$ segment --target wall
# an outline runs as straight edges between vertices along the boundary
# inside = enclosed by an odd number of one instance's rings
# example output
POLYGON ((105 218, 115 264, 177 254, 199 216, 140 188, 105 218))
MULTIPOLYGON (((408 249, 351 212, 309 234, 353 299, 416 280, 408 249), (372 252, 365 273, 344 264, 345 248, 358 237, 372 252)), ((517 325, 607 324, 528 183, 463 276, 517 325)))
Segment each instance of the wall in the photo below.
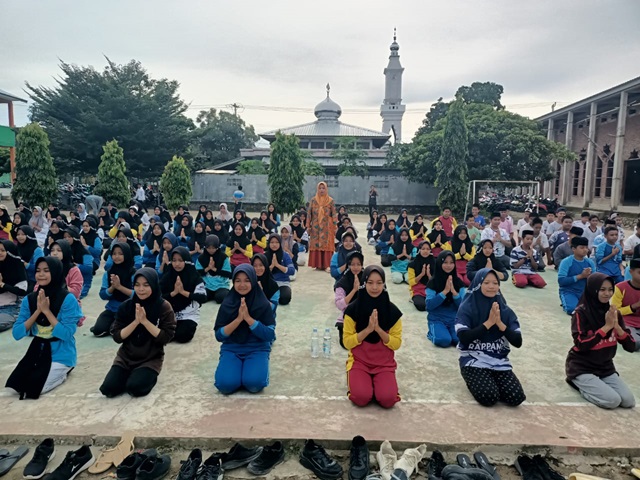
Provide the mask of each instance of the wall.
MULTIPOLYGON (((422 206, 435 206, 439 189, 417 183, 411 183, 403 177, 343 177, 329 178, 306 176, 303 190, 305 199, 309 200, 315 193, 317 183, 324 179, 329 184, 329 193, 338 205, 367 205, 370 186, 375 185, 378 192, 377 205, 422 206)), ((243 201, 247 203, 266 204, 269 200, 269 189, 266 175, 225 175, 201 173, 195 173, 193 177, 193 192, 192 203, 205 202, 228 202, 232 200, 232 194, 237 185, 242 185, 245 196, 243 201)))

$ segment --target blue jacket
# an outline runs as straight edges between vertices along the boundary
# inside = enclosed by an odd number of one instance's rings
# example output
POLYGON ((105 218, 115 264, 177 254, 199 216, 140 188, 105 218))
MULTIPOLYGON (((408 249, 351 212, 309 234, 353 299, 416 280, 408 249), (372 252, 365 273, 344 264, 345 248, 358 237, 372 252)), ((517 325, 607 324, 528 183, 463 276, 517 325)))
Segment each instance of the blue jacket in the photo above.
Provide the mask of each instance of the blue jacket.
POLYGON ((94 263, 99 266, 100 264, 100 256, 102 252, 102 241, 99 237, 95 239, 94 245, 87 245, 87 249, 92 256, 93 258, 94 263))
POLYGON ((142 261, 145 265, 149 263, 156 263, 158 255, 158 252, 154 253, 153 254, 147 245, 145 245, 143 251, 142 261))
POLYGON ((264 351, 269 352, 271 349, 271 345, 275 337, 275 325, 270 326, 266 326, 257 319, 250 328, 252 333, 249 337, 246 343, 227 342, 228 337, 224 332, 224 327, 219 328, 215 333, 216 339, 222 343, 221 350, 237 353, 246 353, 258 351, 264 351))
POLYGON ((123 302, 113 299, 113 297, 108 291, 109 285, 108 281, 109 277, 109 272, 105 271, 103 275, 101 287, 99 293, 100 299, 107 301, 105 308, 107 310, 116 313, 119 307, 123 302))
MULTIPOLYGON (((406 274, 408 270, 408 266, 412 259, 403 258, 402 260, 398 260, 395 256, 395 254, 391 248, 388 254, 392 256, 391 268, 391 272, 398 272, 404 274, 406 274)), ((417 254, 417 249, 415 246, 410 253, 411 258, 415 258, 417 254)))
POLYGON ((75 367, 77 360, 77 353, 74 335, 76 331, 78 321, 84 316, 76 299, 72 294, 68 294, 64 300, 57 316, 58 324, 54 327, 43 327, 35 323, 28 332, 24 325, 31 315, 28 303, 28 298, 24 297, 21 304, 19 314, 12 331, 14 339, 19 340, 28 336, 39 336, 43 338, 56 338, 60 341, 51 342, 52 358, 52 362, 60 363, 68 367, 75 367))
POLYGON ((577 275, 581 274, 585 268, 591 268, 594 273, 596 272, 596 267, 594 262, 590 258, 586 257, 581 261, 575 260, 574 254, 562 260, 558 270, 558 282, 560 292, 567 292, 578 296, 582 295, 586 286, 587 279, 576 279, 577 275))
POLYGON ((597 246, 595 252, 595 260, 598 272, 606 274, 606 275, 616 277, 621 275, 620 266, 622 259, 622 253, 623 249, 619 242, 616 242, 614 246, 605 241, 597 246), (618 254, 603 263, 602 262, 603 258, 611 254, 614 247, 617 247, 619 250, 618 254))
POLYGON ((446 297, 442 292, 438 293, 431 289, 426 289, 426 308, 428 321, 439 321, 447 325, 454 325, 458 308, 466 293, 466 288, 461 288, 457 296, 453 299, 454 301, 446 306, 442 305, 446 297))
POLYGON ((290 282, 290 276, 295 275, 295 268, 291 258, 287 252, 283 252, 283 258, 282 265, 287 267, 286 272, 282 273, 279 269, 275 269, 272 273, 273 277, 276 282, 290 282))
POLYGON ((32 257, 30 261, 26 267, 27 278, 29 282, 35 283, 35 269, 36 261, 40 258, 44 257, 44 251, 38 246, 34 251, 32 257))

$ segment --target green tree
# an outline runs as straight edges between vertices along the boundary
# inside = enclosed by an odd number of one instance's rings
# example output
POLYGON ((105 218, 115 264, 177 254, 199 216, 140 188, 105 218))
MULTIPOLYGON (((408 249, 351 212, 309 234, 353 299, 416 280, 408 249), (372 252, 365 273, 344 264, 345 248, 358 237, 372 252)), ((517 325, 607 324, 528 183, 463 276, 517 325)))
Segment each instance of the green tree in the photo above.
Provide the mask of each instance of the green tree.
POLYGON ((5 174, 10 172, 10 149, 7 147, 0 147, 0 174, 5 174))
POLYGON ((66 172, 93 174, 98 170, 102 145, 115 137, 127 154, 126 160, 128 172, 139 177, 158 177, 162 171, 163 165, 162 159, 169 158, 175 153, 182 154, 187 152, 191 137, 190 132, 194 127, 193 121, 185 116, 188 105, 181 100, 178 94, 178 82, 166 79, 153 79, 138 61, 132 60, 124 65, 118 65, 107 58, 107 65, 101 72, 89 67, 60 63, 62 74, 54 88, 32 86, 27 82, 27 90, 33 102, 30 108, 32 121, 40 123, 47 132, 51 141, 51 152, 60 171, 66 172))
POLYGON ((16 163, 16 180, 13 188, 12 197, 28 202, 33 206, 39 205, 44 208, 50 203, 55 201, 58 193, 57 184, 57 175, 49 149, 49 139, 46 132, 36 123, 32 123, 21 129, 17 136, 16 163))
POLYGON ((176 211, 180 205, 188 205, 192 196, 192 186, 189 168, 182 157, 175 156, 166 165, 160 181, 160 188, 167 206, 171 211, 176 211))
POLYGON ((267 168, 265 164, 260 160, 246 160, 239 163, 237 167, 237 173, 243 175, 259 175, 267 173, 267 168))
POLYGON ((493 107, 498 110, 502 110, 505 108, 501 103, 501 97, 504 91, 503 86, 492 82, 475 82, 468 86, 460 86, 455 95, 455 98, 461 98, 466 104, 475 103, 482 103, 493 107))
POLYGON ((348 176, 360 176, 365 177, 368 173, 368 167, 365 161, 367 154, 363 149, 357 147, 356 138, 352 137, 343 137, 338 139, 337 146, 332 152, 332 156, 342 162, 338 167, 339 175, 348 176))
POLYGON ((252 125, 247 125, 241 117, 235 114, 211 108, 207 111, 200 111, 196 120, 198 126, 193 132, 192 150, 195 157, 189 162, 192 169, 198 170, 204 168, 215 166, 219 164, 239 157, 241 148, 252 148, 259 138, 252 125))
POLYGON ((443 135, 443 143, 440 156, 436 166, 437 175, 435 185, 441 189, 437 201, 441 210, 446 207, 451 208, 454 213, 459 215, 463 213, 466 201, 467 171, 467 163, 469 155, 468 146, 468 135, 462 101, 457 99, 449 108, 443 135))
POLYGON ((126 176, 126 167, 122 148, 118 144, 117 140, 111 140, 102 147, 103 151, 97 177, 98 183, 94 189, 94 193, 103 197, 106 202, 113 202, 117 205, 123 206, 127 204, 130 199, 129 183, 126 176))
POLYGON ((268 183, 270 187, 270 201, 274 203, 282 213, 293 213, 305 201, 303 192, 304 174, 302 166, 303 156, 299 145, 299 141, 295 135, 287 135, 277 132, 275 141, 271 145, 270 167, 268 173, 268 183))
POLYGON ((302 166, 304 175, 315 176, 325 176, 325 170, 323 166, 315 160, 305 159, 302 166))

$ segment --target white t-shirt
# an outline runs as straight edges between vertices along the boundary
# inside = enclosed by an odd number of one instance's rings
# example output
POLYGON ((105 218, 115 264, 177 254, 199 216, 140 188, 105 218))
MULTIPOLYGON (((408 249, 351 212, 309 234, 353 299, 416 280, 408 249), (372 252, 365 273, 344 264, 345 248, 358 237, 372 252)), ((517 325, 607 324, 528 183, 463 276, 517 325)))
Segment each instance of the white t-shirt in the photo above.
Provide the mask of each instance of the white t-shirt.
POLYGON ((584 230, 585 230, 590 226, 590 222, 583 223, 581 220, 577 220, 573 222, 573 226, 581 228, 584 230))
POLYGON ((146 197, 144 189, 141 187, 137 189, 136 193, 136 197, 135 197, 137 201, 141 201, 142 202, 146 200, 146 197))
POLYGON ((593 248, 594 244, 594 241, 596 237, 602 234, 602 228, 598 226, 595 232, 591 231, 590 227, 585 228, 582 236, 588 239, 588 247, 589 249, 593 248))
POLYGON ((639 238, 637 234, 635 234, 631 236, 624 242, 624 249, 625 251, 629 250, 633 251, 636 246, 640 244, 640 236, 639 238))
MULTIPOLYGON (((496 233, 491 227, 486 227, 482 232, 481 241, 487 239, 492 240, 494 247, 494 253, 495 257, 500 257, 504 256, 505 252, 505 246, 500 242, 494 240, 496 233)), ((500 236, 503 240, 508 241, 510 240, 510 237, 504 229, 499 228, 500 236)))
POLYGON ((532 246, 537 252, 542 259, 544 253, 549 247, 549 240, 547 236, 541 231, 539 235, 536 238, 535 236, 533 241, 532 246))

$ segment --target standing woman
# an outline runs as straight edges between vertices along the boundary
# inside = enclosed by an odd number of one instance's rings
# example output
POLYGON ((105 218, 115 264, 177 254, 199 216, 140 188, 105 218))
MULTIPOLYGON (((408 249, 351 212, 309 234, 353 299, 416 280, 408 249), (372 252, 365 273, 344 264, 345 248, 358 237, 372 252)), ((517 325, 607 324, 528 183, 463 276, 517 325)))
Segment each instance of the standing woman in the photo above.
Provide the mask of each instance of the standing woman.
POLYGON ((268 237, 268 248, 265 254, 269 268, 274 279, 279 286, 280 294, 279 305, 287 305, 291 302, 292 294, 290 283, 290 276, 295 275, 295 268, 292 260, 288 253, 284 252, 282 245, 282 239, 280 235, 273 233, 268 237))
POLYGON ((394 243, 389 251, 389 254, 391 259, 391 279, 394 284, 400 284, 404 282, 408 283, 408 266, 411 260, 416 254, 416 250, 412 243, 408 227, 403 227, 398 235, 398 240, 394 243))
POLYGON ((428 228, 424 223, 423 217, 421 214, 417 214, 414 218, 414 222, 411 226, 410 231, 411 238, 414 246, 418 247, 426 238, 428 228))
POLYGON ((196 263, 196 267, 203 279, 205 286, 205 292, 207 297, 207 301, 215 300, 217 304, 221 304, 229 291, 231 274, 231 264, 224 250, 226 246, 220 242, 219 238, 215 235, 208 235, 205 241, 204 249, 196 263))
POLYGON ((467 227, 463 225, 460 225, 455 228, 452 239, 448 243, 444 245, 444 249, 452 251, 455 254, 457 275, 467 287, 470 285, 470 281, 467 277, 466 273, 467 269, 467 264, 475 255, 475 248, 469 236, 467 227))
POLYGON ((5 331, 11 328, 15 322, 20 310, 19 299, 27 294, 28 284, 26 271, 23 263, 19 255, 17 246, 11 240, 0 240, 0 332, 5 331))
MULTIPOLYGON (((230 257, 230 262, 232 266, 232 272, 235 267, 244 264, 249 264, 250 260, 253 255, 253 251, 251 243, 246 234, 245 225, 241 222, 237 222, 234 226, 231 234, 227 242, 226 254, 230 257)), ((239 209, 236 213, 241 211, 239 209)))
POLYGON ((77 354, 74 335, 79 321, 83 316, 77 300, 65 287, 62 262, 55 257, 41 257, 36 264, 36 277, 39 287, 38 291, 31 293, 23 299, 18 317, 13 327, 13 336, 17 341, 29 336, 33 338, 27 352, 7 380, 6 387, 16 390, 22 398, 36 399, 65 382, 69 372, 76 366, 77 354))
POLYGON ((280 292, 279 287, 275 280, 274 280, 270 270, 267 266, 269 265, 267 258, 264 254, 257 254, 252 257, 251 262, 256 272, 258 283, 260 287, 271 304, 275 316, 280 297, 280 292))
POLYGON ((402 341, 402 312, 391 302, 386 288, 384 271, 381 266, 371 265, 365 269, 363 278, 364 286, 359 290, 357 298, 349 304, 344 313, 344 332, 343 336, 344 346, 350 351, 346 365, 348 382, 348 397, 355 404, 362 407, 368 405, 374 397, 378 404, 384 408, 392 408, 400 399, 395 373, 397 366, 395 359, 395 350, 400 348, 402 341))
POLYGON ((620 343, 625 351, 633 353, 636 347, 635 341, 617 308, 609 303, 614 293, 614 279, 602 273, 592 273, 587 279, 586 287, 578 305, 572 315, 571 327, 574 345, 569 352, 566 361, 567 382, 579 391, 586 400, 602 408, 610 409, 619 408, 632 408, 636 405, 634 395, 617 372, 613 361, 620 343))
POLYGON ((458 339, 455 329, 455 324, 458 308, 466 293, 466 287, 456 274, 456 267, 454 254, 449 251, 443 251, 437 256, 434 274, 428 283, 426 292, 427 296, 426 305, 428 325, 428 331, 427 338, 439 347, 445 348, 458 344, 458 339))
POLYGON ((482 406, 493 406, 499 401, 511 406, 519 406, 526 398, 522 386, 514 373, 508 357, 511 345, 517 348, 522 347, 522 337, 519 323, 516 315, 508 306, 500 291, 500 282, 495 271, 485 268, 477 273, 469 291, 459 308, 456 320, 456 331, 459 338, 460 364, 461 374, 471 394, 482 406))
POLYGON ((347 255, 346 264, 347 268, 344 273, 334 286, 334 290, 335 304, 340 313, 335 325, 339 333, 339 342, 342 347, 346 349, 343 340, 344 312, 350 303, 356 299, 361 286, 364 285, 364 277, 363 268, 364 258, 361 252, 357 251, 352 251, 347 255))
POLYGON ((436 258, 442 251, 444 246, 449 240, 447 235, 443 228, 442 222, 437 218, 433 223, 433 228, 431 232, 427 235, 427 239, 428 239, 432 247, 432 253, 436 258))
POLYGON ((377 198, 378 194, 374 186, 375 185, 371 185, 368 196, 369 216, 371 217, 373 211, 377 209, 377 198))
POLYGON ((193 339, 200 319, 200 307, 207 299, 204 284, 194 265, 188 250, 184 247, 178 247, 171 252, 171 268, 162 276, 161 285, 162 295, 171 305, 174 312, 177 324, 173 340, 179 343, 187 343, 193 339))
POLYGON ((22 226, 17 230, 16 237, 17 245, 19 254, 24 264, 27 274, 28 284, 28 291, 32 292, 36 282, 35 275, 36 263, 38 259, 44 256, 42 249, 38 245, 33 229, 28 226, 22 226))
POLYGON ((316 194, 310 201, 307 223, 307 228, 309 235, 309 244, 310 250, 308 262, 309 266, 321 270, 325 270, 330 267, 332 255, 335 249, 334 244, 334 238, 337 224, 335 204, 333 200, 328 194, 327 184, 324 181, 318 182, 316 194))
POLYGON ((410 288, 412 302, 418 311, 426 311, 426 287, 432 276, 435 271, 435 257, 432 256, 430 243, 426 240, 420 243, 417 254, 413 261, 408 265, 408 281, 410 288))
POLYGON ((115 342, 121 345, 112 366, 100 388, 102 394, 110 398, 115 397, 125 392, 134 397, 147 396, 156 384, 158 376, 162 368, 164 357, 164 346, 173 339, 176 328, 175 316, 170 304, 162 298, 158 274, 152 268, 142 268, 134 274, 134 295, 120 306, 110 332, 115 342))
POLYGON ((95 221, 91 216, 87 216, 82 223, 82 231, 80 234, 82 244, 89 252, 93 256, 94 270, 95 272, 100 267, 100 258, 103 248, 102 241, 99 237, 97 230, 97 225, 95 221))
POLYGON ((83 289, 80 297, 85 299, 91 287, 93 276, 93 258, 86 248, 81 244, 79 231, 76 227, 69 225, 65 231, 64 235, 64 239, 68 241, 71 247, 73 256, 73 260, 80 270, 83 277, 83 289))
MULTIPOLYGON (((262 220, 256 217, 252 219, 247 235, 251 241, 253 252, 255 254, 260 253, 264 253, 266 246, 267 240, 265 227, 260 225, 265 223, 260 221, 262 220)), ((266 212, 264 212, 265 218, 266 216, 266 212)))
POLYGON ((11 230, 12 226, 11 217, 9 216, 7 208, 4 204, 0 204, 0 240, 8 239, 15 240, 11 238, 11 230))
POLYGON ((216 338, 221 344, 219 361, 215 375, 215 386, 222 394, 229 395, 243 387, 251 393, 261 392, 269 383, 269 360, 272 342, 275 338, 275 316, 271 304, 258 284, 256 272, 251 265, 240 265, 233 273, 232 281, 233 287, 219 308, 214 328, 216 338))

